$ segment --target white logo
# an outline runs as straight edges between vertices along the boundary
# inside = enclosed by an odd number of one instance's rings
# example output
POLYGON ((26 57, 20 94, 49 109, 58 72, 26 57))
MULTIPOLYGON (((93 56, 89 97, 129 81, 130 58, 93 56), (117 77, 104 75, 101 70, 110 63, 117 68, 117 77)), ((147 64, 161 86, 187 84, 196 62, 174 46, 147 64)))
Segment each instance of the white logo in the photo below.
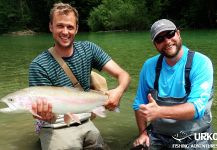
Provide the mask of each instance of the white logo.
POLYGON ((184 139, 188 138, 192 140, 193 140, 194 137, 194 140, 217 140, 217 133, 200 133, 188 134, 183 131, 180 131, 180 132, 176 134, 173 136, 172 136, 174 139, 179 141, 181 143, 176 144, 172 144, 172 148, 182 148, 187 149, 191 148, 198 149, 204 149, 217 148, 217 144, 207 144, 209 143, 201 144, 192 144, 182 143, 181 141, 184 139))
POLYGON ((209 83, 207 81, 203 83, 199 86, 204 90, 207 90, 209 87, 209 83))
POLYGON ((194 133, 194 139, 197 140, 217 140, 217 133, 194 133))
POLYGON ((191 139, 192 134, 187 134, 186 132, 182 131, 180 131, 180 132, 172 136, 172 138, 179 141, 180 142, 184 139, 188 138, 191 139))
POLYGON ((183 131, 180 131, 180 132, 172 136, 172 138, 179 141, 180 142, 184 139, 188 138, 190 139, 194 138, 194 140, 212 140, 210 141, 214 140, 217 140, 217 133, 205 133, 207 132, 203 133, 189 133, 189 134, 183 131))

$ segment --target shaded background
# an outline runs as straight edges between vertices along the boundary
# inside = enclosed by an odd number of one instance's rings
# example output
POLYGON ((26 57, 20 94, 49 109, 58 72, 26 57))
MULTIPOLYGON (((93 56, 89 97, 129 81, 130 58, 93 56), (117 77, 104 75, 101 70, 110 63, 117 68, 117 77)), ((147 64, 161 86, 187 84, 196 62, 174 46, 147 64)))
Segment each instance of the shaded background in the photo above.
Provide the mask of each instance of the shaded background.
MULTIPOLYGON (((136 31, 137 30, 148 30, 151 24, 158 19, 163 18, 168 18, 174 21, 182 28, 217 28, 217 1, 215 0, 143 0, 62 0, 62 2, 68 3, 77 8, 80 14, 79 29, 81 31, 97 31, 120 30, 136 31)), ((0 33, 3 33, 20 30, 25 30, 29 29, 38 32, 48 32, 49 13, 50 9, 55 2, 59 2, 59 0, 0 0, 0 33)))

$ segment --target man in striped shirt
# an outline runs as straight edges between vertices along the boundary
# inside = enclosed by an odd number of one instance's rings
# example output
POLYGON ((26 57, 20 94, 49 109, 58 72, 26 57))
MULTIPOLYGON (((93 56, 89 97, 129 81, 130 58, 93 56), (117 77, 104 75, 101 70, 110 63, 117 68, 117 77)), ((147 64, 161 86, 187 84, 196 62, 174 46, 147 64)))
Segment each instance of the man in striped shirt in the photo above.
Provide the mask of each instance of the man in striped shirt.
MULTIPOLYGON (((81 41, 75 42, 74 39, 78 29, 78 13, 76 9, 67 4, 61 3, 56 3, 50 12, 50 20, 49 27, 54 39, 55 43, 53 48, 56 53, 63 58, 85 91, 90 90, 90 75, 92 68, 96 69, 100 71, 102 70, 117 78, 119 84, 116 88, 108 91, 107 93, 109 97, 105 105, 108 110, 114 110, 119 105, 121 97, 128 86, 130 81, 130 78, 127 72, 125 71, 112 60, 110 56, 103 51, 100 47, 93 43, 86 41, 81 41)), ((58 115, 57 119, 52 112, 52 105, 45 100, 39 100, 32 105, 33 110, 43 118, 33 117, 37 119, 37 129, 41 142, 42 150, 51 149, 53 150, 58 149, 104 149, 105 147, 102 138, 98 130, 90 120, 90 114, 80 115, 79 117, 82 124, 78 125, 72 123, 72 125, 68 127, 63 122, 63 117, 58 115)), ((60 66, 48 51, 48 49, 34 59, 30 65, 29 74, 29 86, 41 86, 45 85, 54 86, 66 86, 73 87, 73 84, 60 66)))

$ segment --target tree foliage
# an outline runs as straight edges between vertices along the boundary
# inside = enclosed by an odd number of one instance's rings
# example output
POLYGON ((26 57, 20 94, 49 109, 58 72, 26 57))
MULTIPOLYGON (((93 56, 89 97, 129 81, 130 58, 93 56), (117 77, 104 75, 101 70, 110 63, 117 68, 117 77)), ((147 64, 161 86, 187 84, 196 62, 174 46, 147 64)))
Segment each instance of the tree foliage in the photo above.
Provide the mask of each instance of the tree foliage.
POLYGON ((6 32, 11 30, 15 30, 21 28, 26 28, 29 23, 31 18, 29 14, 30 11, 26 4, 26 1, 24 0, 6 0, 8 1, 1 0, 0 3, 1 10, 0 11, 0 33, 6 32))
POLYGON ((116 4, 113 0, 103 0, 101 5, 100 5, 90 12, 90 16, 88 19, 88 24, 93 31, 102 30, 110 30, 123 29, 134 30, 149 29, 151 24, 158 19, 164 18, 171 19, 182 27, 193 28, 204 28, 217 27, 217 0, 190 0, 192 1, 184 0, 118 0, 116 4))
MULTIPOLYGON (((149 29, 151 24, 158 19, 163 18, 167 18, 173 20, 177 24, 182 27, 195 28, 217 28, 217 1, 215 0, 143 0, 62 0, 62 2, 68 3, 77 8, 80 16, 79 21, 79 30, 84 31, 89 31, 89 29, 94 31, 105 30, 140 30, 149 29)), ((2 33, 17 30, 27 29, 31 29, 35 31, 44 32, 48 32, 49 14, 50 9, 55 2, 59 2, 59 0, 0 0, 0 4, 1 8, 0 13, 0 33, 2 33)))
POLYGON ((88 24, 93 31, 100 30, 139 30, 144 29, 144 24, 147 24, 147 20, 148 20, 146 15, 147 9, 144 7, 145 1, 143 1, 140 3, 134 1, 114 0, 103 0, 101 5, 100 5, 90 12, 90 16, 88 19, 88 24))

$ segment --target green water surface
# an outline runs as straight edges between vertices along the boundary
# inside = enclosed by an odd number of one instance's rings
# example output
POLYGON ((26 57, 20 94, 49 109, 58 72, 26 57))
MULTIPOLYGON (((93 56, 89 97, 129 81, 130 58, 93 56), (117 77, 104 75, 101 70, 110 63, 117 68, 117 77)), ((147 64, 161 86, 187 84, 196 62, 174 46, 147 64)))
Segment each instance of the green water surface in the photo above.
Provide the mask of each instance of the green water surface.
MULTIPOLYGON (((138 132, 134 116, 134 112, 131 107, 136 91, 139 73, 143 63, 146 59, 157 54, 157 52, 152 45, 149 34, 148 32, 109 32, 103 33, 79 33, 76 38, 76 40, 89 40, 101 46, 105 51, 111 55, 114 60, 120 64, 130 74, 132 79, 130 87, 123 97, 120 105, 121 113, 108 112, 106 118, 97 118, 93 121, 99 129, 105 141, 111 148, 113 150, 129 149, 135 137, 137 136, 138 132)), ((0 36, 0 97, 17 90, 28 86, 28 67, 33 58, 35 57, 44 50, 52 46, 53 44, 52 36, 49 34, 36 34, 38 35, 20 36, 16 36, 4 35, 0 36)), ((0 114, 0 149, 9 150, 40 150, 40 146, 37 135, 34 132, 34 122, 30 114, 0 114)), ((217 30, 199 30, 194 31, 184 31, 181 33, 184 44, 188 46, 190 49, 199 51, 210 57, 214 66, 214 70, 217 70, 217 30)), ((212 108, 213 116, 213 126, 215 131, 217 131, 217 116, 216 104, 215 100, 212 108)), ((107 79, 109 88, 116 87, 116 80, 105 74, 103 74, 107 79)), ((214 76, 215 84, 217 75, 215 71, 214 76)))

